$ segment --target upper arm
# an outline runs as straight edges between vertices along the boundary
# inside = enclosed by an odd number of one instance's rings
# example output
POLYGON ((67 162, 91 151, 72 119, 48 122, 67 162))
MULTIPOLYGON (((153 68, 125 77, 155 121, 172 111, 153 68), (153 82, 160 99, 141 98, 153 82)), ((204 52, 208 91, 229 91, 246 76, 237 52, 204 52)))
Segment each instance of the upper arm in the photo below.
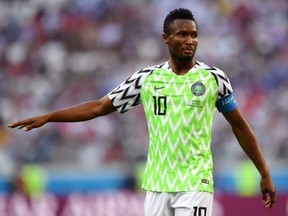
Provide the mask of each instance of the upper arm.
POLYGON ((247 122, 246 121, 238 108, 233 109, 232 111, 228 112, 224 112, 223 115, 225 118, 229 123, 233 129, 240 128, 238 129, 248 126, 247 122))
POLYGON ((218 111, 224 113, 229 112, 237 108, 237 103, 233 95, 233 89, 230 81, 226 74, 221 70, 218 70, 220 69, 213 67, 211 67, 208 69, 214 77, 217 84, 218 88, 216 103, 216 108, 217 106, 218 111))

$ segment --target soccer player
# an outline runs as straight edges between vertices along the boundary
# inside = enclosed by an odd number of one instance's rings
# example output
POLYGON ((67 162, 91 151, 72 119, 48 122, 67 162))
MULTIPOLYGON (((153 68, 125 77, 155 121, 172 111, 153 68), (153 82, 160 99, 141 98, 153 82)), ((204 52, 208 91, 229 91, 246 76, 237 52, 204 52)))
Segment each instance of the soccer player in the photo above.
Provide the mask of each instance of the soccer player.
POLYGON ((194 57, 198 43, 198 27, 193 15, 190 10, 181 8, 171 11, 164 20, 162 40, 168 46, 169 60, 161 64, 139 70, 104 97, 97 100, 85 102, 65 109, 61 109, 38 116, 29 118, 9 124, 9 127, 22 129, 29 131, 34 128, 40 127, 49 122, 75 122, 84 121, 109 114, 117 110, 122 113, 141 103, 144 109, 147 121, 150 140, 148 156, 142 187, 147 191, 144 206, 146 216, 211 216, 213 199, 213 171, 212 156, 210 147, 212 123, 216 109, 223 114, 231 126, 233 132, 243 150, 250 158, 258 170, 261 177, 260 187, 264 204, 267 208, 271 208, 275 200, 275 189, 267 166, 262 153, 253 132, 241 113, 233 96, 233 90, 230 82, 225 73, 219 69, 198 61, 194 57))

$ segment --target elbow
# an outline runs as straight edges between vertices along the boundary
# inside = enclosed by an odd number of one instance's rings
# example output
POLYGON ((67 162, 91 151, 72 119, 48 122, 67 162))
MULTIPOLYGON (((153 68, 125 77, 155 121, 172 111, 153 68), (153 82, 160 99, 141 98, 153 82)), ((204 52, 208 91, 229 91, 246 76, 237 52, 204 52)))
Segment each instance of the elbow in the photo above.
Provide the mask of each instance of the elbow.
POLYGON ((109 98, 107 97, 105 97, 101 99, 94 102, 95 104, 92 106, 94 107, 93 112, 93 116, 94 118, 107 115, 115 111, 116 111, 116 109, 113 105, 109 98))

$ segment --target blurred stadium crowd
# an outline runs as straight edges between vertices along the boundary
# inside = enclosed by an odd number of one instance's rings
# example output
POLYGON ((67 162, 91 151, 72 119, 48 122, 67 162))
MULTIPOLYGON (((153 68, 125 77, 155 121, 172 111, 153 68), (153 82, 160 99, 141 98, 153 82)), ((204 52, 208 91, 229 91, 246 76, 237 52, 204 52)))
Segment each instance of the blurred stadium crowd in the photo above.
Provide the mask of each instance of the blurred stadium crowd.
MULTIPOLYGON (((145 119, 141 106, 123 115, 117 113, 88 122, 68 124, 54 123, 28 133, 16 130, 10 130, 5 126, 9 122, 72 105, 88 100, 92 100, 103 96, 130 75, 141 68, 166 61, 167 57, 166 47, 161 42, 162 23, 167 13, 174 8, 186 7, 192 10, 198 22, 200 32, 197 59, 219 68, 226 72, 232 83, 238 103, 254 130, 271 169, 287 168, 288 153, 288 6, 286 0, 234 0, 206 0, 202 1, 190 0, 167 0, 163 1, 151 0, 1 0, 0 4, 0 116, 1 120, 0 141, 0 176, 10 177, 21 164, 33 162, 40 164, 48 171, 73 171, 90 172, 112 166, 126 171, 133 170, 137 164, 145 161, 148 142, 145 119)), ((212 147, 214 152, 215 168, 216 173, 222 170, 233 170, 238 163, 245 158, 226 122, 220 114, 216 114, 216 121, 214 125, 212 147)))

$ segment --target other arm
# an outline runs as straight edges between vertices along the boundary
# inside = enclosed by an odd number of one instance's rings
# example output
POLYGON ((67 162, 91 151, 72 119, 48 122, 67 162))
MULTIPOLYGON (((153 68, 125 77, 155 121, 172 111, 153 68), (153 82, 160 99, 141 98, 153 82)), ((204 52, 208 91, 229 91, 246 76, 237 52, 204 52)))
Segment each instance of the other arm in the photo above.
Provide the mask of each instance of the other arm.
POLYGON ((258 170, 261 176, 260 186, 262 194, 262 198, 266 208, 271 208, 275 201, 275 189, 267 166, 260 148, 254 135, 252 130, 249 125, 244 118, 238 108, 237 108, 232 111, 224 113, 222 113, 231 126, 234 134, 240 145, 244 151, 252 161, 258 170))
POLYGON ((8 124, 8 127, 13 128, 18 128, 27 131, 31 130, 31 129, 40 127, 49 122, 77 122, 90 120, 97 117, 107 115, 115 111, 116 110, 108 96, 103 97, 103 98, 96 100, 84 102, 67 108, 58 110, 41 115, 29 118, 8 124))

